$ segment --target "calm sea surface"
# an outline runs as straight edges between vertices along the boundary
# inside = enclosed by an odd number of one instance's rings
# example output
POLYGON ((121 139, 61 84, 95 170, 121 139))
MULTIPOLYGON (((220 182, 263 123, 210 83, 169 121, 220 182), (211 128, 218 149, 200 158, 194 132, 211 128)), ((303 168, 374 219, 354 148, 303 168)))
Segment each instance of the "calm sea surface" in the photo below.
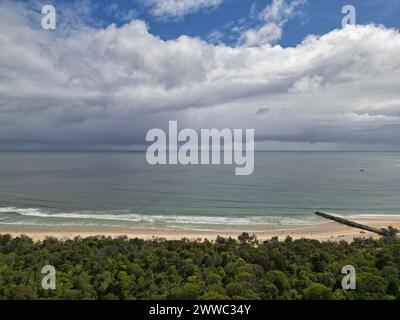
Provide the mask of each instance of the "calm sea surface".
POLYGON ((400 153, 281 152, 256 152, 255 170, 252 176, 234 176, 234 166, 151 166, 146 163, 144 152, 0 152, 0 224, 57 225, 117 225, 156 228, 219 229, 242 229, 255 230, 297 224, 310 224, 322 221, 312 214, 317 209, 349 216, 363 215, 370 217, 385 215, 400 216, 400 153))

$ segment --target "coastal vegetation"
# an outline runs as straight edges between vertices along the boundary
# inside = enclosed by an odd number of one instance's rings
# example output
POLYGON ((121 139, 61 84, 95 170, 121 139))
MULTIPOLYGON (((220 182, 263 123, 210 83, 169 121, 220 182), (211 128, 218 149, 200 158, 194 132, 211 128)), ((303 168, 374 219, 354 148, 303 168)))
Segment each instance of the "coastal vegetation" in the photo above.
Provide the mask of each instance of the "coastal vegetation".
POLYGON ((394 237, 385 237, 379 240, 368 239, 364 240, 355 239, 352 243, 344 242, 320 242, 313 240, 293 240, 289 237, 283 242, 275 238, 262 242, 254 236, 244 233, 236 239, 219 238, 214 241, 190 241, 185 239, 178 241, 129 239, 125 237, 115 239, 101 237, 61 241, 51 237, 38 243, 25 236, 14 238, 8 235, 0 235, 0 299, 167 299, 210 300, 231 299, 268 300, 272 299, 309 300, 400 299, 400 241, 394 237), (342 289, 342 267, 350 264, 356 269, 356 290, 346 290, 342 289), (56 268, 56 288, 52 290, 42 289, 42 268, 45 264, 56 268))

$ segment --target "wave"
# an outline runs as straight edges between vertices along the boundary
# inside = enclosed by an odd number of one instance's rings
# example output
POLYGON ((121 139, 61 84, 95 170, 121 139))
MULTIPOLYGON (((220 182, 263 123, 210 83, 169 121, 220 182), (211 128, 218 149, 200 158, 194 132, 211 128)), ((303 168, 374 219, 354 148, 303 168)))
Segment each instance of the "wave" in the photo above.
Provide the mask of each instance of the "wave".
POLYGON ((287 225, 310 224, 312 223, 308 217, 294 218, 275 216, 250 216, 246 217, 242 216, 227 216, 185 215, 167 215, 142 214, 132 213, 128 211, 120 210, 113 211, 106 213, 98 211, 65 212, 61 213, 57 213, 47 212, 42 209, 32 208, 0 207, 0 213, 14 213, 22 216, 29 217, 51 219, 55 218, 64 219, 72 219, 114 221, 154 223, 175 224, 215 225, 257 225, 280 224, 287 225))
POLYGON ((381 218, 385 218, 400 219, 400 214, 359 214, 355 215, 351 215, 347 217, 352 218, 363 218, 370 219, 381 218))
MULTIPOLYGON (((43 221, 50 222, 55 219, 60 219, 65 223, 69 224, 74 221, 83 221, 91 223, 114 222, 156 224, 160 224, 168 226, 179 227, 179 225, 205 225, 246 226, 279 225, 309 225, 322 223, 320 219, 312 215, 303 215, 295 217, 289 217, 285 215, 245 216, 224 216, 202 215, 182 215, 160 214, 152 214, 134 213, 129 210, 94 211, 84 210, 77 212, 54 212, 46 211, 46 209, 34 208, 0 207, 0 223, 11 218, 14 223, 24 222, 4 214, 17 214, 22 217, 38 219, 35 223, 41 224, 43 221)), ((400 214, 352 214, 343 216, 351 219, 364 218, 387 218, 400 219, 400 214)))

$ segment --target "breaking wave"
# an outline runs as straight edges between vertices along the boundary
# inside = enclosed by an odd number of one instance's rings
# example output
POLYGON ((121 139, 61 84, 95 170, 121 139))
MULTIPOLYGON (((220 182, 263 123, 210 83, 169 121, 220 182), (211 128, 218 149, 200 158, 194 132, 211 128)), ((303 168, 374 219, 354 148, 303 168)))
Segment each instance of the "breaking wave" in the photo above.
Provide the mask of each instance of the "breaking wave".
POLYGON ((0 207, 0 219, 2 214, 9 213, 18 214, 25 217, 52 219, 56 218, 61 219, 101 220, 105 221, 144 222, 152 223, 175 224, 222 225, 256 225, 279 224, 289 225, 308 224, 312 223, 311 219, 298 218, 273 216, 251 216, 247 217, 243 216, 227 216, 183 215, 165 215, 139 214, 121 210, 110 211, 105 213, 98 211, 62 212, 63 213, 53 212, 48 212, 42 209, 34 208, 0 207))

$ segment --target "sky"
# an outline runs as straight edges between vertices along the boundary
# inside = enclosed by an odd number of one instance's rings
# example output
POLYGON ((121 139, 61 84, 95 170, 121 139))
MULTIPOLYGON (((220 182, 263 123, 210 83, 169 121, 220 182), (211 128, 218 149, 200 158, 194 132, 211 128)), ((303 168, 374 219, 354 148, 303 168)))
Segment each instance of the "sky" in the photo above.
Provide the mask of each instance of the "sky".
POLYGON ((400 151, 400 0, 349 0, 345 1, 293 0, 157 0, 38 1, 0 0, 0 149, 133 150, 145 148, 145 134, 152 128, 167 128, 169 120, 176 120, 180 128, 256 129, 256 150, 400 151), (55 6, 57 21, 56 30, 44 30, 41 26, 43 6, 49 4, 55 6), (342 26, 344 5, 352 5, 356 10, 356 25, 342 26))

